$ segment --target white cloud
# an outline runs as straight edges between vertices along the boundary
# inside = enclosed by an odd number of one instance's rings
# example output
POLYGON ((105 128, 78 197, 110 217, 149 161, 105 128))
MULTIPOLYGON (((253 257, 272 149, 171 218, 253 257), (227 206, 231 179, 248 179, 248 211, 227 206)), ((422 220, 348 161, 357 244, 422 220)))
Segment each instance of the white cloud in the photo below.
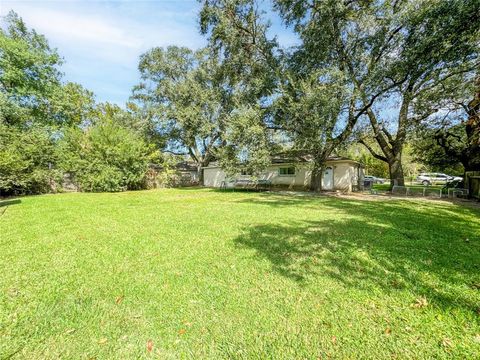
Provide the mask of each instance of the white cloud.
POLYGON ((102 2, 27 2, 4 2, 0 9, 0 15, 4 15, 11 9, 17 12, 24 20, 28 26, 47 36, 50 41, 62 51, 65 47, 74 47, 92 52, 97 56, 108 60, 124 62, 126 56, 128 61, 129 54, 134 53, 136 59, 140 52, 154 46, 163 46, 171 44, 175 44, 193 47, 198 47, 202 45, 202 40, 194 25, 195 15, 192 10, 175 12, 169 11, 157 11, 158 21, 152 21, 153 14, 147 14, 139 12, 137 4, 127 3, 121 3, 114 7, 102 2))
POLYGON ((199 5, 196 1, 168 2, 70 1, 19 0, 15 1, 0 0, 0 16, 5 15, 11 10, 17 12, 24 20, 29 28, 33 28, 40 33, 46 36, 52 46, 58 48, 58 52, 65 58, 66 63, 63 67, 67 79, 79 82, 99 94, 101 100, 118 99, 118 92, 125 92, 124 100, 130 95, 131 88, 138 78, 137 66, 140 55, 153 46, 165 46, 173 44, 195 48, 203 46, 205 41, 198 32, 197 23, 197 13, 199 5), (113 85, 117 86, 114 94, 113 85))
POLYGON ((54 38, 59 39, 76 42, 89 42, 107 44, 111 44, 125 47, 136 48, 140 40, 128 34, 125 30, 103 18, 86 14, 77 14, 59 10, 45 9, 35 6, 25 6, 21 3, 12 5, 13 10, 17 11, 29 27, 33 27, 40 33, 47 34, 54 38))
MULTIPOLYGON (((62 68, 66 76, 66 80, 78 82, 96 93, 101 101, 109 100, 120 103, 128 98, 132 87, 140 79, 137 68, 140 55, 151 47, 173 45, 186 46, 195 49, 206 45, 206 39, 198 33, 198 12, 201 5, 195 0, 118 1, 103 1, 84 0, 80 1, 60 0, 0 0, 0 16, 5 15, 11 10, 17 12, 24 20, 29 28, 33 28, 47 37, 52 47, 56 47, 60 55, 64 57, 66 62, 62 68)), ((289 34, 281 33, 281 26, 277 24, 275 33, 280 32, 279 40, 288 45, 295 43, 295 39, 289 34)))

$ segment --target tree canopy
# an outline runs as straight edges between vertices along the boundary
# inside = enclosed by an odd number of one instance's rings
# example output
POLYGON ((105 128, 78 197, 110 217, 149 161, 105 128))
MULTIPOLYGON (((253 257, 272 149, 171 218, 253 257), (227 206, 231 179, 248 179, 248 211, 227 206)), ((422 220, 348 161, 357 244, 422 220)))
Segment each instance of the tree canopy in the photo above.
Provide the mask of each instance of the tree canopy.
POLYGON ((0 188, 2 194, 55 191, 68 176, 84 191, 115 191, 143 188, 149 167, 166 168, 179 159, 195 162, 202 182, 203 169, 216 160, 230 176, 243 170, 253 174, 262 172, 279 153, 291 159, 311 158, 311 190, 321 191, 323 172, 327 159, 333 154, 348 153, 368 164, 378 174, 384 174, 386 165, 392 185, 404 183, 404 172, 409 176, 417 170, 416 160, 429 169, 458 169, 459 162, 467 170, 480 170, 479 76, 480 27, 474 25, 480 16, 480 2, 476 0, 386 0, 379 1, 343 0, 274 0, 271 8, 298 37, 300 43, 288 48, 282 47, 270 30, 269 14, 257 0, 203 0, 198 19, 201 33, 208 39, 206 48, 194 50, 179 46, 155 47, 145 52, 139 59, 140 80, 125 107, 96 103, 94 94, 78 84, 65 81, 60 68, 64 61, 56 49, 51 48, 46 38, 27 26, 17 14, 9 12, 0 28, 0 188))
POLYGON ((473 25, 478 17, 480 6, 477 0, 417 1, 384 1, 278 0, 274 4, 286 22, 292 25, 302 40, 297 57, 304 68, 329 68, 333 66, 345 72, 351 84, 358 92, 381 153, 377 153, 369 147, 375 157, 389 164, 391 180, 403 185, 402 152, 408 132, 414 124, 437 112, 447 98, 453 95, 478 66, 478 50, 479 28, 473 25), (396 112, 396 119, 392 122, 383 110, 393 103, 390 113, 396 112))
POLYGON ((213 56, 205 49, 195 51, 181 47, 171 46, 165 49, 161 48, 155 48, 142 55, 139 67, 143 81, 135 87, 133 99, 140 103, 157 132, 166 139, 163 150, 174 154, 189 155, 198 165, 200 170, 204 166, 208 166, 211 160, 216 158, 218 149, 223 144, 223 139, 232 105, 229 95, 222 86, 222 80, 218 73, 218 59, 213 56))

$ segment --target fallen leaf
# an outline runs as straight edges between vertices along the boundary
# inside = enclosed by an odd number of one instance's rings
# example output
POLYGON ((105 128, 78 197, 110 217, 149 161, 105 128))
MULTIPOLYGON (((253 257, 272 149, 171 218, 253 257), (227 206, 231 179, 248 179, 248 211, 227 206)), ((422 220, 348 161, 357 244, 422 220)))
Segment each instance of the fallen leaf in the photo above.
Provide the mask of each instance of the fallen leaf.
POLYGON ((336 336, 332 336, 331 340, 333 344, 336 344, 337 340, 337 337, 336 336))
POLYGON ((391 328, 389 327, 387 327, 384 332, 385 334, 385 335, 389 336, 391 333, 391 328))
POLYGON ((153 348, 153 342, 152 340, 148 340, 146 344, 146 346, 147 352, 151 352, 153 348))
POLYGON ((69 329, 65 331, 66 332, 64 333, 68 335, 73 333, 77 330, 73 328, 71 328, 73 329, 69 329))
POLYGON ((125 296, 118 296, 115 301, 116 304, 118 305, 123 301, 124 297, 125 296))
POLYGON ((474 341, 478 343, 480 343, 480 334, 476 334, 474 337, 474 341))
POLYGON ((179 335, 182 335, 186 333, 186 330, 184 329, 180 329, 178 332, 179 335))
POLYGON ((108 341, 108 339, 106 338, 102 338, 97 342, 102 345, 103 345, 107 343, 108 341))
POLYGON ((428 302, 426 298, 424 297, 419 297, 421 298, 417 298, 413 304, 410 306, 417 308, 422 308, 428 306, 428 302))
POLYGON ((448 338, 443 338, 441 342, 441 345, 446 348, 450 348, 452 345, 452 341, 448 338))
POLYGON ((9 296, 14 297, 18 296, 20 293, 21 292, 17 289, 15 288, 12 288, 8 289, 8 292, 9 296))

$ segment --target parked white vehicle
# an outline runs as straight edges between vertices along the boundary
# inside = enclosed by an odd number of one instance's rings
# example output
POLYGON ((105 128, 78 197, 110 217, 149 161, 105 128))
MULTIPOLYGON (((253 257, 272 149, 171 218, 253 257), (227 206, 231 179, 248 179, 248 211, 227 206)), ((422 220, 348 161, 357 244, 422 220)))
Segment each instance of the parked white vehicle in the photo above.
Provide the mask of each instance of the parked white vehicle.
POLYGON ((462 181, 463 179, 462 177, 458 177, 452 176, 442 173, 421 173, 417 178, 417 182, 421 183, 422 185, 426 186, 434 184, 444 184, 451 181, 462 181))
POLYGON ((385 183, 385 179, 376 177, 375 176, 365 175, 364 178, 365 181, 369 181, 373 183, 374 184, 383 184, 385 183))

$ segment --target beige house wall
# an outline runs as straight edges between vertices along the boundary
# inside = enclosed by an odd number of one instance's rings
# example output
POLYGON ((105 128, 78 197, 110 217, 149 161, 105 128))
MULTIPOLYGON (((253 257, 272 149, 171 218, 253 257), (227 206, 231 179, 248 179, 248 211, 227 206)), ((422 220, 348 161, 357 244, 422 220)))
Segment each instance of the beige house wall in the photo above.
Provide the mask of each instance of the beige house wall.
MULTIPOLYGON (((282 186, 292 188, 308 188, 311 177, 311 171, 308 166, 304 165, 296 166, 295 175, 280 175, 279 167, 286 167, 295 166, 292 164, 280 164, 278 165, 272 165, 267 168, 265 172, 258 176, 258 179, 266 180, 270 180, 274 186, 282 186)), ((327 162, 327 166, 333 167, 333 174, 334 190, 338 190, 347 192, 352 191, 353 186, 352 181, 358 182, 358 170, 359 164, 351 161, 336 161, 334 162, 327 162)), ((226 179, 226 173, 219 167, 208 167, 204 169, 204 186, 209 187, 220 187, 226 179)), ((238 175, 234 179, 248 179, 252 177, 247 175, 238 175)), ((360 174, 361 180, 363 183, 363 168, 360 166, 360 174)))
POLYGON ((267 168, 267 169, 263 174, 259 176, 259 179, 268 180, 272 181, 272 185, 281 185, 291 187, 306 187, 310 184, 310 179, 311 171, 304 167, 296 167, 295 175, 280 175, 280 167, 289 167, 293 165, 288 164, 286 165, 273 165, 267 168))
POLYGON ((209 168, 204 168, 204 183, 203 185, 207 187, 220 187, 226 176, 225 172, 219 167, 211 167, 209 168))

